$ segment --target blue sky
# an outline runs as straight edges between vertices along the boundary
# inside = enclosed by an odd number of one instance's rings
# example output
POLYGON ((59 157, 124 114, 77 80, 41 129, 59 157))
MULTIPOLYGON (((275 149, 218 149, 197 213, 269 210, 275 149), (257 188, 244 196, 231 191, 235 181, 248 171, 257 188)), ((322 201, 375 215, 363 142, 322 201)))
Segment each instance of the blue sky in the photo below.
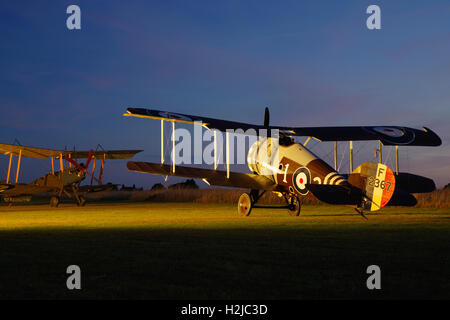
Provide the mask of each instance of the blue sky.
MULTIPOLYGON (((159 161, 159 121, 121 117, 127 106, 138 106, 254 123, 262 122, 264 106, 270 106, 272 124, 299 126, 342 125, 401 125, 432 128, 442 137, 443 145, 437 148, 400 148, 401 169, 434 178, 439 187, 450 182, 450 89, 450 3, 445 1, 243 1, 3 1, 0 5, 0 111, 0 135, 2 143, 12 143, 16 138, 24 145, 58 148, 94 148, 99 144, 108 149, 134 148, 146 150, 136 160, 159 161), (366 9, 371 3, 381 6, 382 30, 366 29, 366 9), (66 28, 66 7, 75 3, 81 7, 81 30, 71 31, 66 28)), ((162 178, 127 172, 124 161, 107 162, 106 179, 111 182, 150 186, 162 178)), ((24 160, 22 180, 29 181, 49 170, 49 161, 24 160)), ((361 145, 361 161, 372 160, 374 144, 361 145)), ((329 145, 312 145, 318 153, 329 159, 329 145)), ((8 159, 3 155, 0 160, 0 176, 4 178, 8 159)))

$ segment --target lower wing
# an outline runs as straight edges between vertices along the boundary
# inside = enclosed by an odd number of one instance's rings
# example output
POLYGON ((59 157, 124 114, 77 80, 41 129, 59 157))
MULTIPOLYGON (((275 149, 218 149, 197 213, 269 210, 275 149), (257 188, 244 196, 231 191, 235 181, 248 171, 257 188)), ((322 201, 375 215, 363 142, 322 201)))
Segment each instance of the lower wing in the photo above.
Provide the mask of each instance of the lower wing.
POLYGON ((127 168, 131 171, 160 175, 184 177, 189 178, 204 179, 208 184, 212 185, 229 187, 244 188, 272 191, 280 191, 277 184, 266 176, 233 172, 230 172, 228 178, 226 172, 222 171, 182 166, 176 166, 174 174, 172 171, 172 166, 157 163, 139 162, 127 162, 127 168))

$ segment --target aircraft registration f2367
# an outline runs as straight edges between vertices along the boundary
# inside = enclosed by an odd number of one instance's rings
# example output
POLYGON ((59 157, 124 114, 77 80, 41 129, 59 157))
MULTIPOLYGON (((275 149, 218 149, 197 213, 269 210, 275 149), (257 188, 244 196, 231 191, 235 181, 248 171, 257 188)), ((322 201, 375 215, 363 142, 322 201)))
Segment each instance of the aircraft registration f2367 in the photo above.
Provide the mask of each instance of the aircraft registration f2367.
POLYGON ((401 205, 412 206, 418 202, 411 193, 423 193, 435 190, 434 180, 408 173, 398 171, 398 146, 441 146, 441 138, 428 128, 422 130, 399 126, 358 126, 336 127, 291 127, 269 126, 269 111, 266 107, 263 125, 257 125, 141 108, 128 108, 124 116, 131 116, 161 120, 161 127, 164 121, 172 121, 173 131, 175 122, 189 123, 203 126, 208 129, 222 131, 242 129, 267 130, 278 130, 279 134, 278 138, 268 137, 258 138, 248 151, 250 174, 230 172, 228 162, 226 171, 213 170, 183 166, 167 165, 162 163, 136 162, 127 162, 127 168, 132 171, 168 176, 176 176, 202 179, 211 185, 251 189, 249 193, 243 193, 238 200, 238 213, 247 217, 255 206, 261 196, 267 191, 275 192, 284 197, 289 214, 295 216, 300 215, 301 205, 300 197, 311 195, 328 204, 351 205, 364 217, 364 212, 378 210, 387 205, 401 205), (380 162, 364 162, 353 171, 352 141, 379 141, 379 150, 380 162), (334 141, 335 168, 333 168, 305 147, 311 137, 321 141, 334 141), (336 165, 337 141, 350 141, 350 174, 338 174, 336 165), (395 146, 396 154, 396 168, 395 173, 381 161, 381 145, 395 146), (276 144, 277 148, 271 152, 276 152, 276 158, 260 151, 276 144), (304 136, 308 138, 304 144, 293 141, 293 136, 304 136))

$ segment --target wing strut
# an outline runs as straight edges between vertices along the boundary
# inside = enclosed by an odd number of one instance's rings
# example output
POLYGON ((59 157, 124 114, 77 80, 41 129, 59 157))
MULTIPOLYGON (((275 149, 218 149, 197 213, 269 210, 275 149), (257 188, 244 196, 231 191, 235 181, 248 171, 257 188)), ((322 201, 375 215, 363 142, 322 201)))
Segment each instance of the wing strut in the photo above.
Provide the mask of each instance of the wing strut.
POLYGON ((103 174, 104 166, 106 155, 107 154, 104 154, 101 162, 101 166, 99 176, 99 180, 98 178, 99 185, 102 185, 103 174))
POLYGON ((9 184, 9 181, 11 169, 12 159, 13 155, 11 152, 10 156, 8 170, 7 179, 6 183, 9 184))
POLYGON ((353 171, 353 141, 349 141, 350 157, 350 175, 353 171))
POLYGON ((230 175, 229 158, 229 132, 226 132, 226 163, 227 175, 227 179, 229 179, 230 175))
POLYGON ((63 160, 63 156, 61 152, 60 155, 60 171, 63 172, 64 170, 63 160))
POLYGON ((17 185, 19 176, 21 161, 22 153, 22 149, 21 151, 20 149, 19 154, 17 168, 16 174, 16 178, 15 182, 17 185))
POLYGON ((52 174, 53 175, 55 175, 54 170, 54 158, 52 155, 51 160, 52 174))
POLYGON ((382 163, 382 143, 380 139, 379 142, 379 163, 382 163))
POLYGON ((395 146, 396 158, 396 173, 398 176, 399 172, 399 157, 398 150, 398 146, 399 145, 395 146))
POLYGON ((218 169, 217 168, 217 130, 214 130, 214 170, 218 169))
POLYGON ((172 121, 172 172, 174 175, 175 171, 175 123, 176 122, 172 121))
POLYGON ((161 120, 161 164, 164 164, 164 120, 161 120))

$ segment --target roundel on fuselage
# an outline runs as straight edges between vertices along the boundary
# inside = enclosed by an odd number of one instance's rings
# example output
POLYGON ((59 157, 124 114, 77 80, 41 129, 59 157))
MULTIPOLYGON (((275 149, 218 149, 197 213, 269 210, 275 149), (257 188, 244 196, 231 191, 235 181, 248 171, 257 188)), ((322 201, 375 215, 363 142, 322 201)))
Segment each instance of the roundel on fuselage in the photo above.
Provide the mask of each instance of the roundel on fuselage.
POLYGON ((311 183, 311 177, 309 169, 305 167, 301 167, 297 169, 293 175, 293 185, 294 187, 300 194, 305 195, 308 193, 308 189, 307 189, 306 185, 311 183))

